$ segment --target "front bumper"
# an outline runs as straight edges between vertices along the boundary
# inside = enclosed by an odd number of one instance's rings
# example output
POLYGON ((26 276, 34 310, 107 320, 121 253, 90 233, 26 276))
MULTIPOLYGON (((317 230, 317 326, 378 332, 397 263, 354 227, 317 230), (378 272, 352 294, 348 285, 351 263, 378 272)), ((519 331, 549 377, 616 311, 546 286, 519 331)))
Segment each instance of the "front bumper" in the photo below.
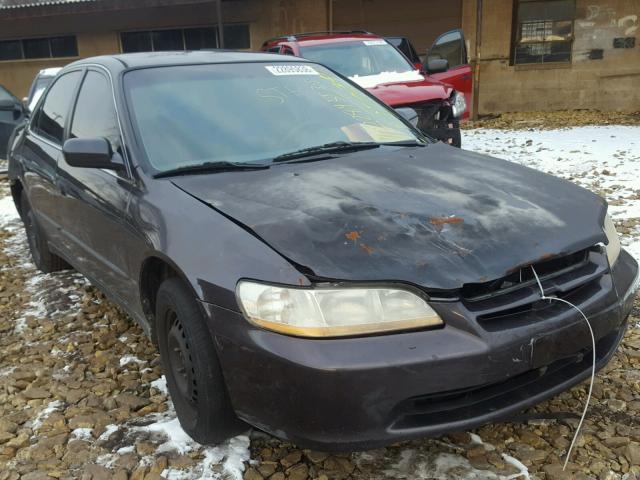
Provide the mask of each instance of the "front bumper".
POLYGON ((416 112, 417 117, 413 123, 421 132, 432 138, 458 148, 461 148, 461 142, 460 119, 454 117, 451 105, 448 100, 438 100, 408 105, 404 105, 394 108, 411 108, 416 112))
POLYGON ((433 128, 421 129, 425 134, 435 139, 451 145, 460 149, 461 145, 461 134, 460 127, 447 127, 433 128))
MULTIPOLYGON (((556 302, 529 313, 529 321, 504 328, 482 326, 462 302, 442 302, 434 305, 447 325, 442 329, 366 337, 317 340, 289 337, 253 327, 237 313, 204 303, 215 339, 232 403, 238 416, 247 422, 278 437, 289 440, 301 446, 323 450, 355 450, 372 448, 403 440, 468 429, 486 423, 504 419, 575 385, 589 376, 591 367, 591 342, 585 322, 578 313, 556 302)), ((637 280, 638 264, 624 250, 614 268, 581 293, 583 297, 578 305, 590 319, 596 338, 597 369, 603 367, 614 353, 625 331, 627 317, 632 307, 634 284, 637 280)))

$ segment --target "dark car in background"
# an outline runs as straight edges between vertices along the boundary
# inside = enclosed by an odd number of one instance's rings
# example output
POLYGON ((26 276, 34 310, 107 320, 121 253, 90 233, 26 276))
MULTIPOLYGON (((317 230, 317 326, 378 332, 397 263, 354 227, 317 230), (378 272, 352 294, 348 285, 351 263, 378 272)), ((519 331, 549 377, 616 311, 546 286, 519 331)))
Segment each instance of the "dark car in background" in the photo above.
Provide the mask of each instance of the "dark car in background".
POLYGON ((26 112, 22 102, 4 87, 0 85, 0 160, 5 159, 7 154, 9 141, 16 126, 20 125, 25 117, 26 112))
POLYGON ((326 65, 335 71, 347 77, 393 108, 411 108, 417 112, 417 125, 422 131, 435 138, 459 147, 461 143, 459 124, 467 109, 466 98, 462 93, 432 77, 434 73, 447 71, 447 61, 443 59, 436 59, 422 71, 418 70, 415 65, 387 40, 369 32, 354 31, 352 32, 325 32, 294 34, 268 40, 262 46, 263 51, 297 56, 326 65))
POLYGON ((20 101, 14 96, 0 86, 0 159, 4 158, 25 125, 25 121, 36 106, 38 101, 48 86, 50 85, 57 74, 62 68, 57 67, 40 70, 34 78, 29 90, 28 95, 20 101), (2 101, 3 97, 10 99, 4 102, 2 101))
POLYGON ((320 64, 293 57, 235 52, 157 53, 96 57, 68 65, 56 78, 9 152, 11 191, 25 226, 34 263, 46 272, 74 266, 133 317, 158 345, 167 382, 181 425, 197 442, 219 442, 249 424, 304 447, 331 450, 362 449, 406 439, 470 428, 507 417, 583 381, 591 373, 591 337, 578 311, 543 299, 533 276, 534 268, 546 293, 573 303, 589 316, 595 333, 597 369, 606 364, 618 346, 632 305, 638 265, 620 245, 604 199, 567 181, 513 163, 453 148, 425 137, 389 107, 320 64))

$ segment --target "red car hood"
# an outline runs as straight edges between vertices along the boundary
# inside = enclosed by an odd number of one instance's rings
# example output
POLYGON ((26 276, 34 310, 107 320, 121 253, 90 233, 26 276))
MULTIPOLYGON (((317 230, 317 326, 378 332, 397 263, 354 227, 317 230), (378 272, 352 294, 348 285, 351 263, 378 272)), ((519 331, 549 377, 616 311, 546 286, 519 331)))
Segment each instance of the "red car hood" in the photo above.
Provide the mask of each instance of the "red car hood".
POLYGON ((388 105, 394 107, 433 100, 450 98, 453 88, 440 82, 425 78, 419 81, 392 83, 384 83, 371 88, 366 88, 369 92, 388 105))

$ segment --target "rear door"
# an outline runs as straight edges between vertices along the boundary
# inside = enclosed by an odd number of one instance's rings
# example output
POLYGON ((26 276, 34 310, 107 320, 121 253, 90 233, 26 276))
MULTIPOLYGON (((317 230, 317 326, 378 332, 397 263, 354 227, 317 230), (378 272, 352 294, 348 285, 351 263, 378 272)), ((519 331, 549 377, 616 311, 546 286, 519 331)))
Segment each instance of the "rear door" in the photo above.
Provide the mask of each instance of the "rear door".
POLYGON ((47 92, 45 97, 34 114, 26 131, 23 144, 20 150, 24 172, 23 177, 28 198, 40 227, 44 229, 49 240, 53 242, 56 248, 60 248, 62 240, 60 236, 60 220, 56 213, 56 206, 60 199, 57 184, 57 163, 61 160, 64 137, 64 133, 71 109, 73 99, 82 76, 82 71, 76 70, 65 74, 58 78, 47 92))
POLYGON ((22 105, 18 99, 2 86, 0 86, 0 159, 6 159, 8 142, 13 131, 16 126, 24 120, 24 113, 22 105))
MULTIPOLYGON (((445 72, 430 75, 431 77, 451 85, 458 91, 464 94, 467 105, 471 106, 472 84, 472 70, 469 64, 467 51, 464 34, 459 28, 445 33, 438 37, 427 54, 427 62, 432 59, 444 59, 448 61, 449 65, 449 69, 445 72)), ((469 110, 467 110, 466 117, 469 110)))

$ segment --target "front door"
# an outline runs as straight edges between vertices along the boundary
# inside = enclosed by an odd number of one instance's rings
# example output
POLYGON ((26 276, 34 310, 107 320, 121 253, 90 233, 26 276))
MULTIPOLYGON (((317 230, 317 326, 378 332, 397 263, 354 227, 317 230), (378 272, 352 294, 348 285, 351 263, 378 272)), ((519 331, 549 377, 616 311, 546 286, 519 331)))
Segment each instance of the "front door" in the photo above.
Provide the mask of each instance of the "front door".
MULTIPOLYGON (((472 69, 468 62, 468 58, 464 35, 461 29, 457 29, 444 33, 438 37, 427 54, 427 61, 434 59, 444 59, 448 61, 449 67, 447 71, 430 75, 435 79, 451 85, 458 91, 463 93, 468 107, 472 106, 472 69)), ((469 116, 469 107, 465 113, 464 119, 469 116)))
MULTIPOLYGON (((71 250, 67 253, 80 270, 121 301, 127 303, 138 297, 136 282, 131 278, 129 253, 133 251, 131 243, 135 237, 128 212, 128 206, 133 186, 128 170, 121 173, 98 168, 70 166, 63 158, 59 163, 58 182, 61 193, 60 216, 63 220, 63 233, 71 250)), ((88 69, 81 86, 69 128, 68 138, 106 138, 110 143, 114 154, 123 158, 125 154, 119 128, 110 80, 101 70, 88 69)))

